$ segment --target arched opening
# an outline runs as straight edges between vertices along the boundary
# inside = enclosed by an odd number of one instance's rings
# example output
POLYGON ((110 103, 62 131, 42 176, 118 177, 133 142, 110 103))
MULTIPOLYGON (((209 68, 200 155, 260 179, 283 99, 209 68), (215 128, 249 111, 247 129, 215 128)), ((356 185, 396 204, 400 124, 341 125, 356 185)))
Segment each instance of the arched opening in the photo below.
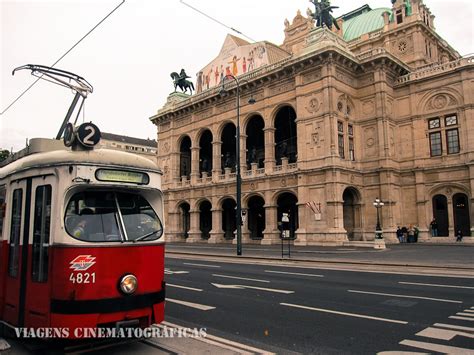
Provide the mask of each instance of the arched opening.
POLYGON ((250 232, 250 239, 263 239, 263 232, 265 228, 265 211, 264 206, 265 202, 263 198, 259 196, 254 196, 249 199, 248 204, 248 228, 250 232))
POLYGON ((227 240, 234 239, 235 235, 233 234, 236 229, 236 202, 232 199, 228 198, 223 201, 222 208, 222 229, 224 232, 224 238, 227 240))
POLYGON ((433 216, 436 220, 438 227, 438 236, 449 236, 449 225, 448 206, 448 202, 446 196, 442 195, 435 195, 432 200, 433 210, 433 216))
POLYGON ((455 234, 460 229, 464 237, 465 236, 471 236, 470 227, 470 219, 468 201, 468 197, 462 193, 458 193, 453 196, 453 210, 454 216, 455 234))
POLYGON ((207 129, 201 136, 199 143, 200 149, 199 153, 200 171, 201 175, 204 172, 210 174, 212 170, 212 138, 213 140, 212 133, 207 129))
POLYGON ((235 157, 236 149, 236 126, 232 123, 228 123, 224 128, 221 137, 222 144, 221 151, 222 156, 221 157, 221 162, 222 172, 224 172, 224 168, 230 168, 233 173, 235 170, 236 155, 235 157))
POLYGON ((186 176, 189 180, 190 177, 191 167, 191 139, 187 136, 182 139, 180 146, 180 177, 186 176))
POLYGON ((357 235, 361 227, 360 222, 360 206, 359 195, 357 191, 353 188, 346 188, 343 193, 343 225, 346 231, 349 240, 359 240, 359 236, 357 235))
POLYGON ((212 211, 211 213, 212 206, 210 202, 206 200, 200 203, 200 224, 201 238, 207 240, 210 236, 210 232, 212 228, 212 211))
POLYGON ((182 203, 179 207, 179 227, 178 225, 179 230, 179 234, 182 238, 187 239, 189 235, 190 225, 190 205, 187 203, 182 203))
POLYGON ((295 233, 299 226, 298 215, 297 197, 291 193, 282 193, 277 200, 277 219, 280 232, 281 230, 281 224, 283 213, 287 213, 289 218, 290 238, 294 239, 296 235, 295 233))
POLYGON ((293 108, 289 106, 285 106, 278 111, 275 120, 275 151, 276 165, 282 165, 282 158, 287 157, 289 163, 295 163, 297 160, 297 137, 296 114, 293 108))
POLYGON ((264 121, 262 117, 258 115, 251 117, 248 123, 246 130, 247 140, 246 138, 247 158, 247 169, 251 169, 251 163, 257 163, 259 168, 263 168, 264 166, 265 153, 264 148, 264 121))

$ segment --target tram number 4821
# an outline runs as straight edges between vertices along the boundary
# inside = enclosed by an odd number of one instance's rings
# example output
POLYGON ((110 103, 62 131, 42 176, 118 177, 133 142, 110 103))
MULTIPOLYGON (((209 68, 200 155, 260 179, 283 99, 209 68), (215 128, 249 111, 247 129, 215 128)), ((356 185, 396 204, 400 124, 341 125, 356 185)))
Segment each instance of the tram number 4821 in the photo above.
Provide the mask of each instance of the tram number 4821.
POLYGON ((94 273, 71 273, 69 279, 73 284, 84 284, 95 283, 96 281, 96 274, 94 273))

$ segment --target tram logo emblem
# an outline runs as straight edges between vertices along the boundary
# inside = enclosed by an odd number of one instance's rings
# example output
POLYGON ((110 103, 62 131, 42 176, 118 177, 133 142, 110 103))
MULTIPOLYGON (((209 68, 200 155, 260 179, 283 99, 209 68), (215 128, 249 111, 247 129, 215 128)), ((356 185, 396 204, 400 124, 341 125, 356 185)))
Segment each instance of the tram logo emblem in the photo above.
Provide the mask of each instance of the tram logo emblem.
POLYGON ((70 268, 76 271, 84 271, 88 269, 93 265, 96 263, 95 260, 97 258, 90 256, 92 255, 80 255, 70 262, 71 265, 70 268))

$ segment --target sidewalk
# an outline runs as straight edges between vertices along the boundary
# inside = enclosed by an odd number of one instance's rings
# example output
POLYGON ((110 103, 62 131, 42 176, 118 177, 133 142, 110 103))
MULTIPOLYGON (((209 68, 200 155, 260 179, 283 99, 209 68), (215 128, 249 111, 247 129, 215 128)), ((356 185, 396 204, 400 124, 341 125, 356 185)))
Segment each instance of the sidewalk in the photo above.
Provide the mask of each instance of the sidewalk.
MULTIPOLYGON (((331 247, 309 246, 299 247, 291 246, 291 255, 282 256, 282 249, 281 245, 264 246, 243 244, 242 249, 242 255, 238 258, 259 258, 275 260, 286 260, 311 262, 329 262, 366 265, 427 267, 436 268, 451 268, 467 270, 474 270, 474 249, 471 244, 462 248, 460 244, 448 245, 408 244, 390 245, 384 250, 377 250, 368 248, 346 247, 331 247)), ((201 255, 223 257, 236 257, 236 244, 215 244, 195 243, 191 244, 181 243, 166 243, 166 254, 176 254, 201 255)), ((288 254, 288 247, 285 242, 284 250, 288 254)))

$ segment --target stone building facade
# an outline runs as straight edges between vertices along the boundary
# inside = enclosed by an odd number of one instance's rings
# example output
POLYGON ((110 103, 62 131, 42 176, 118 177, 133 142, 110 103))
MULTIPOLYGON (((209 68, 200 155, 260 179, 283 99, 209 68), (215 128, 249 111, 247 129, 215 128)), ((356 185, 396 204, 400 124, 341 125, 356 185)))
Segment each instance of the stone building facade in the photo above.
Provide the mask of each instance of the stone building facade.
POLYGON ((156 163, 157 153, 157 141, 153 139, 145 139, 127 136, 104 132, 101 132, 101 139, 99 143, 99 148, 105 148, 115 150, 119 150, 128 152, 140 155, 145 157, 156 163))
POLYGON ((379 214, 386 241, 395 241, 396 226, 418 225, 421 241, 454 241, 455 230, 462 230, 464 236, 471 236, 473 216, 474 166, 474 57, 462 57, 435 32, 432 14, 422 0, 396 0, 391 8, 375 9, 365 6, 337 18, 341 31, 315 28, 313 20, 298 13, 292 22, 285 20, 285 39, 278 52, 267 64, 238 76, 240 98, 234 80, 226 80, 224 85, 231 95, 219 95, 220 86, 211 87, 194 96, 175 93, 170 95, 165 105, 151 119, 158 129, 158 164, 163 168, 167 236, 169 241, 203 242, 230 242, 235 241, 237 101, 240 109, 240 162, 242 174, 242 207, 247 213, 242 229, 243 243, 271 244, 280 243, 280 223, 283 212, 289 214, 291 235, 296 245, 340 245, 347 241, 369 241, 374 239, 376 212, 372 202, 378 197, 385 203, 379 214), (432 237, 429 224, 433 218, 437 219, 439 236, 432 237))

